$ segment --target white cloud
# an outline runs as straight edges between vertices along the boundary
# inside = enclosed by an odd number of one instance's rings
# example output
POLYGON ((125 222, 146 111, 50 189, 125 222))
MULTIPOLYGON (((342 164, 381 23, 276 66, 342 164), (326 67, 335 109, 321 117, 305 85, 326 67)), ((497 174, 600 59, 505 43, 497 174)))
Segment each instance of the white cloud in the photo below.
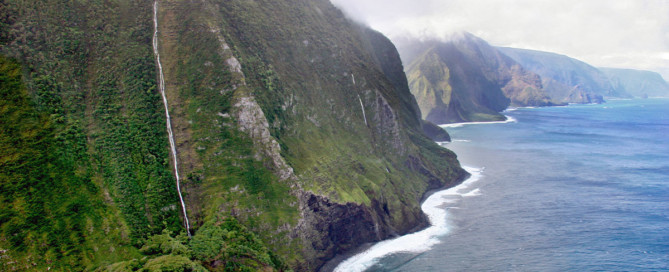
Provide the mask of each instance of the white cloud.
POLYGON ((652 70, 664 73, 665 79, 669 79, 667 53, 669 49, 669 0, 618 0, 614 1, 602 0, 563 0, 557 1, 541 0, 344 0, 330 0, 351 16, 392 37, 409 34, 419 36, 444 37, 452 32, 467 31, 481 37, 494 45, 507 46, 550 51, 575 57, 596 66, 620 67, 652 70))

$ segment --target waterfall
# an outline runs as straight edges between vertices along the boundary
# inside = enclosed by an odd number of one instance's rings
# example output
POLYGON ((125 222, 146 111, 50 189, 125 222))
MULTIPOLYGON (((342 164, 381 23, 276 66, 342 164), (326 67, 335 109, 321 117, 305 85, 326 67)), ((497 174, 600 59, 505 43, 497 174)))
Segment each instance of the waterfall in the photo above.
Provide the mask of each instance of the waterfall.
POLYGON ((165 92, 165 85, 164 76, 158 49, 158 26, 157 9, 158 1, 155 1, 153 7, 154 34, 153 37, 153 48, 159 72, 159 82, 158 86, 161 94, 165 109, 167 131, 168 133, 171 152, 173 159, 174 171, 176 179, 176 185, 185 221, 185 227, 189 238, 191 237, 190 230, 189 220, 188 220, 186 207, 182 195, 180 187, 180 180, 176 147, 171 124, 171 120, 168 108, 168 103, 165 92))
MULTIPOLYGON (((364 107, 363 103, 359 94, 358 93, 358 98, 360 103, 363 116, 365 123, 366 126, 368 126, 368 122, 367 121, 364 107)), ((355 79, 353 74, 351 74, 352 81, 354 86, 356 85, 355 79)))
POLYGON ((365 123, 366 126, 368 126, 368 122, 367 121, 364 107, 363 103, 359 94, 358 95, 359 100, 361 107, 363 116, 365 123))

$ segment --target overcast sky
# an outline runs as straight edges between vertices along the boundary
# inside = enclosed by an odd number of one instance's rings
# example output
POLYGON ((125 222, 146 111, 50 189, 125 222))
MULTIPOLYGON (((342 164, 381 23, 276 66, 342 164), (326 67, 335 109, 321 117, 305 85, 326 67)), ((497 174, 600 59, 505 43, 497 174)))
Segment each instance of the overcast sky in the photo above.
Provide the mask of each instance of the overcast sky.
POLYGON ((548 51, 567 55, 597 66, 642 69, 655 71, 661 73, 669 81, 669 0, 460 0, 330 0, 353 18, 368 25, 392 38, 409 33, 416 36, 433 37, 444 37, 453 32, 467 31, 484 39, 493 45, 548 51))

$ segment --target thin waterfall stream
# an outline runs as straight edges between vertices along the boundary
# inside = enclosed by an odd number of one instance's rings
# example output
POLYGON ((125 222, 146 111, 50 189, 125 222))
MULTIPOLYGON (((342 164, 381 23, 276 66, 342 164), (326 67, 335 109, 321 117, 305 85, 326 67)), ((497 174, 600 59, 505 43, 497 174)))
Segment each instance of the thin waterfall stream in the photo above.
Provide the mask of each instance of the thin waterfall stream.
MULTIPOLYGON (((361 107, 362 112, 366 127, 367 125, 368 127, 368 123, 367 121, 365 112, 364 105, 358 92, 356 91, 361 107)), ((352 81, 354 86, 354 88, 356 84, 354 75, 352 73, 351 75, 352 81)))
POLYGON ((157 9, 158 1, 155 1, 153 7, 154 34, 153 37, 153 48, 159 72, 159 82, 158 86, 162 97, 165 109, 167 132, 168 132, 170 147, 173 159, 174 170, 176 181, 176 185, 185 221, 185 227, 189 238, 191 237, 190 228, 186 207, 182 195, 180 187, 180 177, 178 167, 177 151, 174 138, 171 124, 171 120, 168 107, 168 103, 165 92, 165 84, 163 71, 158 48, 158 26, 157 9))

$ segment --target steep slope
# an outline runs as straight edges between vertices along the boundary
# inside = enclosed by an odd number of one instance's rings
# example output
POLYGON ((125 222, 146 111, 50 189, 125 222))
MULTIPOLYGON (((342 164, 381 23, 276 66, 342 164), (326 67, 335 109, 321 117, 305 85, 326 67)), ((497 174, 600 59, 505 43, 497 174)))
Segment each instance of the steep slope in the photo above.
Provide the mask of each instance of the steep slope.
POLYGON ((553 53, 530 50, 512 48, 498 47, 501 52, 510 57, 527 69, 541 76, 544 88, 548 95, 559 102, 578 103, 602 103, 604 96, 620 97, 626 95, 618 93, 613 89, 606 76, 599 70, 583 62, 566 56, 553 53))
POLYGON ((452 183, 462 174, 451 153, 439 148, 421 135, 416 104, 403 81, 401 64, 393 46, 385 37, 351 23, 327 1, 276 1, 256 2, 240 1, 188 3, 166 1, 161 4, 162 39, 168 91, 174 101, 184 101, 174 106, 176 128, 183 128, 183 150, 198 150, 193 158, 183 157, 183 161, 192 161, 192 168, 184 171, 197 176, 198 184, 187 185, 188 202, 202 209, 193 212, 193 220, 203 222, 216 213, 234 214, 264 236, 273 247, 293 261, 306 261, 298 266, 308 269, 316 268, 333 256, 363 243, 406 232, 425 222, 418 203, 426 189, 452 183), (242 167, 234 159, 244 157, 248 166, 242 167), (244 184, 245 177, 258 177, 257 181, 244 184), (201 201, 219 194, 218 201, 201 201), (228 135, 237 135, 237 143, 232 143, 228 135), (239 150, 240 145, 250 149, 239 150))
MULTIPOLYGON (((360 31, 364 33, 367 37, 365 44, 366 49, 374 54, 376 62, 395 87, 399 92, 398 96, 405 100, 402 104, 407 106, 406 110, 414 115, 415 118, 423 119, 420 113, 421 110, 416 101, 414 96, 409 96, 401 95, 410 91, 400 56, 397 50, 394 46, 389 46, 392 42, 380 33, 360 25, 360 31)), ((450 137, 446 131, 429 121, 421 120, 421 124, 422 130, 426 136, 435 141, 450 141, 450 137)))
MULTIPOLYGON (((158 87, 158 69, 152 46, 154 1, 76 2, 48 1, 41 3, 16 0, 1 3, 0 53, 17 58, 24 66, 21 73, 26 93, 18 106, 45 120, 45 128, 23 128, 8 137, 22 139, 35 131, 44 130, 56 150, 49 158, 25 166, 28 172, 54 178, 52 194, 22 196, 22 189, 3 191, 1 246, 10 261, 43 269, 122 271, 143 268, 149 271, 167 269, 164 265, 194 270, 236 267, 247 269, 285 269, 282 259, 297 270, 316 270, 331 257, 365 244, 408 232, 428 223, 418 204, 426 191, 457 183, 465 174, 452 153, 423 136, 419 108, 408 90, 401 62, 393 45, 383 35, 352 23, 327 1, 185 1, 165 0, 158 3, 158 45, 181 179, 181 186, 193 235, 191 240, 186 239, 166 129, 165 111, 158 87), (41 201, 32 216, 24 217, 25 202, 41 201), (44 162, 66 160, 64 167, 42 168, 44 162), (43 211, 40 205, 61 207, 63 211, 43 211), (84 187, 72 195, 67 191, 84 187), (34 229, 24 227, 39 222, 34 229)), ((14 170, 3 170, 3 189, 12 184, 14 170)), ((23 123, 27 117, 17 115, 13 122, 23 123)), ((15 156, 3 154, 3 162, 15 156)), ((37 188, 31 182, 24 188, 37 188)))
MULTIPOLYGON (((22 82, 22 70, 18 63, 0 56, 0 223, 1 250, 0 266, 4 271, 23 270, 47 270, 51 261, 66 270, 81 270, 91 264, 91 255, 103 259, 115 259, 133 256, 133 248, 128 246, 128 230, 113 209, 105 207, 103 196, 85 168, 77 164, 86 154, 84 148, 86 139, 82 132, 73 128, 64 129, 57 119, 49 118, 49 112, 34 104, 22 82), (99 248, 104 257, 92 251, 93 247, 99 248), (108 248, 116 248, 109 253, 108 248)), ((52 118, 59 113, 51 113, 52 118)))
POLYGON ((599 68, 609 79, 613 87, 617 93, 625 93, 635 97, 665 97, 669 96, 669 83, 663 79, 661 75, 655 72, 639 70, 614 68, 599 68))
MULTIPOLYGON (((19 197, 14 196, 2 206, 18 210, 0 222, 2 230, 0 245, 8 256, 1 258, 0 262, 12 262, 19 268, 24 264, 35 265, 34 269, 57 268, 61 270, 91 270, 101 265, 140 256, 136 247, 148 236, 167 230, 176 231, 181 229, 174 180, 169 169, 165 120, 160 111, 161 102, 155 88, 156 76, 151 44, 151 2, 130 1, 124 2, 61 2, 7 1, 2 3, 2 20, 0 49, 2 54, 14 57, 23 64, 22 72, 30 103, 46 118, 51 136, 46 136, 42 142, 50 143, 52 149, 41 150, 49 155, 29 171, 54 180, 36 178, 39 182, 25 186, 36 189, 24 201, 42 203, 45 210, 27 218, 19 197), (24 243, 6 243, 8 237, 22 238, 24 243), (40 183, 50 183, 42 189, 40 183)), ((2 180, 3 186, 14 183, 17 179, 2 180)), ((13 176, 15 171, 2 169, 3 174, 13 176)), ((13 135, 10 139, 18 142, 20 135, 13 135)), ((17 118, 16 124, 29 121, 17 118)), ((13 190, 4 191, 11 195, 13 190)))
POLYGON ((509 101, 503 94, 501 88, 478 72, 471 62, 464 60, 464 56, 450 45, 441 48, 445 50, 427 51, 424 57, 411 64, 407 70, 407 75, 412 91, 420 106, 424 119, 438 124, 467 121, 503 120, 505 118, 498 113, 509 105, 509 101), (442 55, 460 62, 461 64, 455 66, 456 70, 451 70, 452 66, 441 60, 442 55))
POLYGON ((500 53, 480 38, 468 33, 460 33, 447 42, 436 41, 400 43, 400 50, 405 53, 404 61, 410 64, 407 71, 412 92, 417 99, 425 119, 437 123, 472 121, 499 120, 504 118, 497 113, 510 105, 517 106, 544 106, 553 104, 548 96, 543 92, 540 77, 526 70, 510 58, 500 53))

